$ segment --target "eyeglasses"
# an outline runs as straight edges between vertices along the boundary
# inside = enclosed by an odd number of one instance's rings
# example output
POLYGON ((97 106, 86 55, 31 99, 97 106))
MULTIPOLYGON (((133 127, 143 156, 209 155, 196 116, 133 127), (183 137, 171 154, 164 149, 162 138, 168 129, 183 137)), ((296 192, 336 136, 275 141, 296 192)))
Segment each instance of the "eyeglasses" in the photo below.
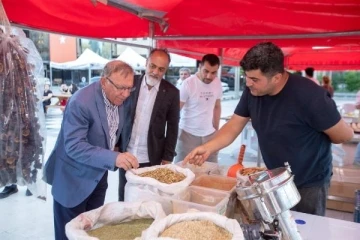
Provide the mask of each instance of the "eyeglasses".
POLYGON ((137 88, 133 87, 127 87, 117 86, 110 78, 106 77, 106 78, 118 91, 123 92, 127 90, 127 91, 132 92, 137 88))

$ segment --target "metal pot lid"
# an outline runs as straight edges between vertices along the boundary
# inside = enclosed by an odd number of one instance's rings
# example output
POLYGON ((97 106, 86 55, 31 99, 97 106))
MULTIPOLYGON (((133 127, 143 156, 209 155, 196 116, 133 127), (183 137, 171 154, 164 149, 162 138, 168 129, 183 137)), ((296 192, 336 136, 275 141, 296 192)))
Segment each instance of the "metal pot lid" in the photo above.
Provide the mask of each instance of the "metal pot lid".
POLYGON ((286 167, 281 167, 274 169, 261 172, 249 176, 249 179, 252 185, 254 185, 258 186, 262 189, 261 192, 267 192, 272 190, 275 188, 279 187, 292 177, 290 166, 286 162, 285 164, 286 167))
POLYGON ((280 177, 284 174, 288 175, 288 169, 285 167, 282 167, 271 170, 267 170, 257 173, 250 175, 249 178, 252 183, 256 183, 255 182, 259 184, 264 182, 275 178, 280 177))

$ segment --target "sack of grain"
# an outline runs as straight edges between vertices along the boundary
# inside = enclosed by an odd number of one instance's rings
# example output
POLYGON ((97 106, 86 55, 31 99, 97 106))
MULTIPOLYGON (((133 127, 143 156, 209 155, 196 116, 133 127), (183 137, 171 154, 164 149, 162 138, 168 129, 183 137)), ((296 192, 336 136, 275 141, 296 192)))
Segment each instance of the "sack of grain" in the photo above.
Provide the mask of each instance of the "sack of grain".
POLYGON ((172 206, 170 201, 168 198, 179 192, 183 190, 191 184, 195 177, 194 173, 190 170, 171 164, 166 165, 162 165, 137 169, 132 171, 127 171, 126 174, 127 183, 125 187, 125 202, 142 201, 149 201, 151 200, 159 202, 162 206, 165 213, 168 214, 172 213, 172 206), (164 183, 169 179, 165 179, 161 182, 157 180, 152 177, 146 177, 140 176, 149 172, 155 170, 159 171, 163 170, 167 171, 170 170, 183 176, 182 180, 178 182, 170 183, 164 183))
MULTIPOLYGON (((152 201, 146 202, 134 202, 130 203, 118 202, 109 203, 96 209, 81 214, 66 224, 66 235, 69 240, 99 240, 98 238, 90 236, 88 232, 90 230, 98 229, 105 226, 115 226, 116 224, 128 222, 139 219, 152 219, 156 220, 164 218, 166 216, 160 204, 152 201)), ((135 231, 136 226, 128 227, 129 231, 135 231)), ((123 232, 116 236, 125 236, 127 234, 123 232)), ((141 229, 139 233, 137 237, 141 237, 141 229)), ((143 226, 147 223, 139 223, 143 226)), ((120 237, 116 239, 121 239, 120 237)))
POLYGON ((163 219, 156 221, 147 231, 142 233, 142 240, 151 240, 180 239, 185 240, 189 239, 204 240, 225 240, 229 239, 234 240, 241 240, 245 239, 242 231, 237 221, 220 215, 215 213, 205 212, 193 212, 195 213, 172 214, 163 219), (167 237, 172 234, 176 235, 176 238, 167 237), (209 224, 216 224, 215 228, 209 224), (173 225, 173 229, 169 228, 173 225), (174 228, 176 225, 178 229, 174 228))

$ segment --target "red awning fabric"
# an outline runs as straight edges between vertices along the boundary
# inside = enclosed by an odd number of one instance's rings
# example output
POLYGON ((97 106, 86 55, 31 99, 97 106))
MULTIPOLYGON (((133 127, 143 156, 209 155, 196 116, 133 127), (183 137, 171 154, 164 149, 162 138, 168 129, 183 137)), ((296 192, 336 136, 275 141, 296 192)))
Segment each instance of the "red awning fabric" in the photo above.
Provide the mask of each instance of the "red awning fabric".
POLYGON ((356 47, 348 48, 339 48, 323 49, 318 50, 306 49, 297 49, 286 57, 285 65, 290 69, 297 70, 302 70, 309 66, 313 67, 318 70, 360 70, 360 47, 354 48, 356 47))
MULTIPOLYGON (((303 70, 308 67, 313 67, 318 70, 360 70, 360 47, 351 47, 347 48, 335 47, 330 49, 295 48, 282 48, 285 56, 285 67, 290 70, 303 70)), ((208 53, 220 55, 219 49, 215 48, 168 48, 170 52, 201 60, 202 56, 208 53)), ((239 66, 240 61, 248 49, 249 48, 223 48, 223 65, 239 66)))
POLYGON ((25 0, 19 1, 3 0, 4 6, 10 20, 15 23, 39 29, 48 30, 61 33, 74 34, 91 37, 145 37, 149 35, 149 28, 146 20, 111 5, 111 2, 119 2, 138 9, 164 12, 164 18, 169 24, 168 30, 164 34, 157 25, 155 33, 155 37, 230 36, 252 36, 317 33, 348 32, 360 30, 360 5, 358 0, 316 0, 312 1, 274 0, 260 0, 256 1, 238 0, 207 1, 179 0, 158 1, 154 0, 114 0, 108 1, 109 6, 99 2, 95 5, 89 0, 71 0, 63 1, 41 0, 25 0))
POLYGON ((217 36, 260 35, 317 33, 324 32, 341 32, 359 30, 360 16, 360 5, 358 0, 315 0, 311 1, 305 0, 259 0, 255 1, 241 0, 201 1, 183 0, 165 16, 169 19, 170 26, 167 35, 172 36, 217 36))
POLYGON ((248 48, 262 41, 272 41, 284 49, 292 49, 293 55, 287 57, 289 66, 301 66, 308 59, 315 59, 315 54, 320 61, 330 63, 319 66, 333 66, 349 62, 348 66, 357 67, 356 60, 360 58, 360 53, 356 52, 348 53, 342 52, 337 53, 338 61, 333 60, 331 53, 319 55, 319 51, 311 51, 306 54, 295 55, 295 51, 301 51, 305 48, 310 49, 314 46, 328 46, 336 49, 360 47, 360 7, 359 0, 296 0, 259 0, 255 1, 243 0, 202 1, 186 0, 99 0, 105 4, 91 0, 70 0, 64 1, 42 0, 2 0, 6 11, 11 22, 36 29, 85 37, 98 38, 107 38, 148 37, 151 33, 157 41, 158 46, 167 47, 171 49, 184 51, 183 55, 188 56, 194 55, 199 58, 199 53, 213 52, 219 54, 221 48, 225 62, 236 65, 248 48), (149 19, 154 21, 156 17, 154 32, 149 26, 149 19))
POLYGON ((100 38, 112 38, 141 37, 148 36, 149 32, 149 28, 148 21, 140 18, 135 15, 126 12, 110 6, 105 5, 99 2, 95 5, 89 0, 62 0, 58 1, 50 0, 23 0, 19 1, 9 0, 2 0, 6 12, 11 22, 32 28, 47 31, 85 37, 100 38))

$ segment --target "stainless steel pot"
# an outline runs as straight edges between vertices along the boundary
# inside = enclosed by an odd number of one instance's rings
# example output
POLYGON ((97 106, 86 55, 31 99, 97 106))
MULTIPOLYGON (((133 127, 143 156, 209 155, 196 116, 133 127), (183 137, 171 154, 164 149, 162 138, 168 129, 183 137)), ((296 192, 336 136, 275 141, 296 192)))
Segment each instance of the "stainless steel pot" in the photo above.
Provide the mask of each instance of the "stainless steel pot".
POLYGON ((247 186, 249 187, 238 187, 236 188, 237 198, 240 202, 239 203, 239 212, 242 216, 243 223, 258 223, 262 221, 262 215, 259 210, 256 203, 255 199, 259 197, 256 191, 252 186, 247 186))
POLYGON ((291 214, 289 210, 299 202, 301 198, 299 193, 293 181, 294 177, 291 173, 290 167, 286 162, 284 167, 276 168, 276 169, 259 172, 248 176, 248 180, 247 185, 244 186, 244 178, 238 179, 239 183, 236 189, 238 199, 243 207, 243 211, 250 221, 255 222, 261 221, 267 224, 271 224, 274 222, 275 218, 279 220, 280 227, 282 230, 283 235, 282 239, 290 239, 297 240, 301 238, 296 225, 291 219, 291 214))
POLYGON ((289 166, 265 171, 253 175, 249 177, 251 183, 261 197, 261 204, 266 210, 270 216, 274 216, 292 208, 299 202, 301 198, 299 193, 295 185, 293 180, 294 176, 292 175, 289 166))

